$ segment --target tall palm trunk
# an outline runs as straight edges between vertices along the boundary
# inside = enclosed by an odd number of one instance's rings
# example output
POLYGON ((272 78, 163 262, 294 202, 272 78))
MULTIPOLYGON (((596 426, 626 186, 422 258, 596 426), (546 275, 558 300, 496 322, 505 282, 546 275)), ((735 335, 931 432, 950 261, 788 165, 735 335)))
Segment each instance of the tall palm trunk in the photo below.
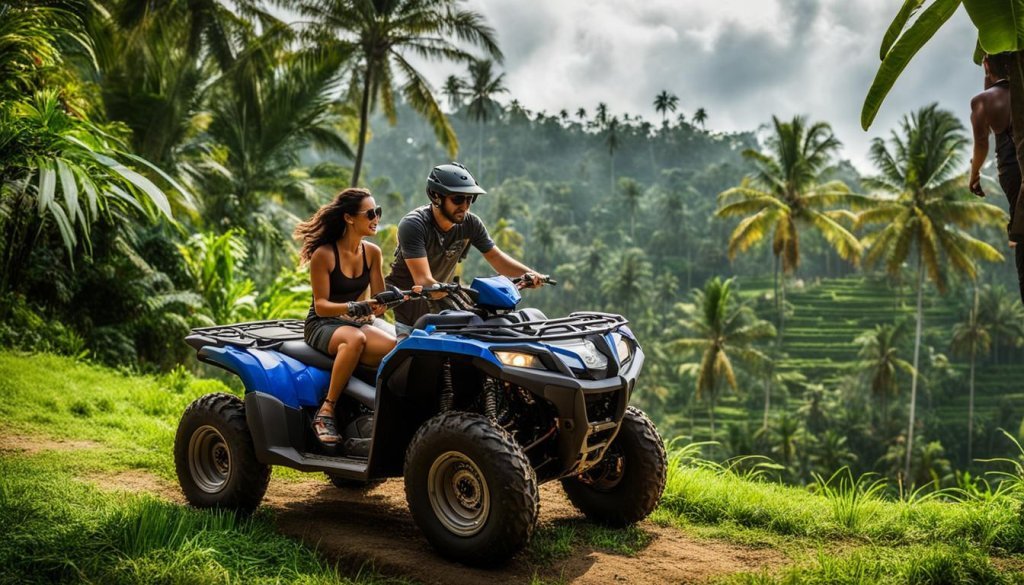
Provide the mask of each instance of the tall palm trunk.
POLYGON ((768 425, 770 406, 770 401, 772 386, 772 375, 770 371, 766 376, 765 381, 764 411, 763 418, 762 429, 767 429, 768 425))
POLYGON ((364 79, 363 90, 360 108, 360 124, 357 151, 351 182, 352 187, 358 186, 361 169, 365 148, 366 137, 368 126, 368 122, 372 72, 374 68, 374 63, 368 60, 364 79))
POLYGON ((483 120, 478 120, 477 164, 476 169, 477 174, 476 176, 482 178, 479 180, 483 181, 482 158, 483 127, 483 120))
POLYGON ((713 393, 709 400, 709 412, 708 410, 711 436, 711 440, 714 441, 716 436, 715 430, 714 417, 714 409, 715 401, 713 393))
POLYGON ((614 154, 610 154, 610 185, 609 194, 614 196, 614 177, 615 175, 614 154))
MULTIPOLYGON (((975 381, 975 368, 976 362, 977 340, 975 336, 976 331, 972 331, 971 346, 969 384, 969 401, 968 424, 967 451, 967 465, 969 466, 972 460, 973 422, 975 381)), ((976 328, 978 307, 979 303, 978 284, 975 282, 974 301, 970 321, 972 328, 976 328)))
MULTIPOLYGON (((779 258, 778 254, 773 254, 773 277, 774 299, 777 317, 777 323, 781 328, 781 315, 779 299, 779 258)), ((777 338, 777 344, 781 343, 781 336, 777 338)))
POLYGON ((923 312, 923 291, 924 269, 922 261, 922 253, 919 245, 918 256, 916 323, 912 379, 908 431, 904 481, 909 483, 911 476, 911 463, 913 447, 916 400, 920 348, 922 332, 923 312))

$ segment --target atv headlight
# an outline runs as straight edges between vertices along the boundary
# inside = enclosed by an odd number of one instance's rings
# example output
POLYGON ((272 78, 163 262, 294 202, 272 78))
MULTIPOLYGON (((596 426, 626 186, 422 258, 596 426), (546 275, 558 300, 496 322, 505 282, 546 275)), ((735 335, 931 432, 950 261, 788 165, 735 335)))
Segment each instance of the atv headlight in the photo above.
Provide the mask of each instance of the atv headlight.
POLYGON ((633 352, 632 344, 625 338, 621 336, 617 336, 616 341, 616 350, 620 364, 624 364, 632 358, 632 350, 633 352))
POLYGON ((493 351, 494 354, 504 365, 527 368, 544 369, 544 367, 540 360, 534 355, 526 353, 510 351, 493 351))

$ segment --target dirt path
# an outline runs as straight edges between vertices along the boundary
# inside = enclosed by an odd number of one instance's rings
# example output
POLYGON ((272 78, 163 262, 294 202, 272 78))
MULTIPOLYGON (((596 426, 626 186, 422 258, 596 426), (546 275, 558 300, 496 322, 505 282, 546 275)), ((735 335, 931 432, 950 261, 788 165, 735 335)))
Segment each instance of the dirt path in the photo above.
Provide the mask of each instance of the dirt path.
MULTIPOLYGON (((743 547, 726 543, 699 541, 685 536, 677 530, 645 523, 640 526, 653 537, 652 542, 635 557, 622 556, 583 546, 576 547, 567 558, 538 566, 521 554, 499 571, 484 571, 445 561, 435 554, 418 530, 408 512, 402 480, 391 480, 366 493, 338 489, 326 484, 286 484, 272 487, 268 502, 278 510, 277 523, 282 532, 298 537, 327 554, 357 562, 369 560, 382 572, 411 576, 425 583, 478 583, 511 584, 527 583, 535 575, 547 580, 578 584, 608 584, 700 583, 713 576, 777 566, 786 563, 785 557, 776 551, 743 547)), ((566 499, 557 484, 547 484, 541 487, 541 524, 581 521, 581 516, 566 499)))
MULTIPOLYGON (((447 561, 435 554, 414 523, 406 505, 402 480, 390 480, 369 490, 339 489, 313 474, 307 482, 272 480, 264 503, 276 511, 276 522, 280 532, 300 539, 330 558, 356 568, 369 564, 382 573, 409 577, 426 584, 468 583, 517 584, 530 582, 535 576, 547 582, 580 584, 621 584, 700 583, 730 573, 775 568, 788 562, 784 555, 774 550, 745 547, 724 542, 695 540, 672 528, 662 528, 646 521, 639 527, 651 536, 651 542, 635 556, 625 556, 577 544, 567 557, 541 565, 521 554, 500 570, 478 570, 447 561)), ((177 503, 184 503, 178 485, 143 471, 133 470, 112 474, 91 475, 83 478, 106 490, 139 493, 148 492, 177 503)), ((541 525, 582 523, 582 517, 565 498, 557 483, 541 486, 541 525)), ((83 442, 58 442, 20 438, 15 444, 9 436, 0 436, 0 451, 34 453, 48 449, 89 448, 99 445, 83 442)))

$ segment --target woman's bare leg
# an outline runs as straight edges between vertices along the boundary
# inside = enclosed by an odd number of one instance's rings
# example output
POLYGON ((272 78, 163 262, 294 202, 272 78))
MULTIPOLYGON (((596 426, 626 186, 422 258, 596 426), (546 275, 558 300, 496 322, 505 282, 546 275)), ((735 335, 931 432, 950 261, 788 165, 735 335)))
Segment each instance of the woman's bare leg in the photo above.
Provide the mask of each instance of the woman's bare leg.
POLYGON ((333 416, 334 412, 334 405, 351 376, 358 362, 366 344, 367 336, 359 329, 348 326, 338 327, 330 339, 328 349, 335 357, 327 396, 317 415, 333 416))
POLYGON ((361 327, 361 331, 364 333, 366 342, 361 356, 359 360, 364 365, 376 367, 381 361, 396 345, 396 338, 384 331, 370 325, 361 327))

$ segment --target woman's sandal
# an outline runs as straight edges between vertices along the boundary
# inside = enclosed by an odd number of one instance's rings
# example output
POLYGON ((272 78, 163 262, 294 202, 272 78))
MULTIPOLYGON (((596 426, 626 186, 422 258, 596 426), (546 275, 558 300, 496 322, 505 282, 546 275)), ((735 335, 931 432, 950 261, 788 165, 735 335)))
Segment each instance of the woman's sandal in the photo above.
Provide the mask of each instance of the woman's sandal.
POLYGON ((341 438, 337 431, 335 423, 335 419, 333 415, 327 415, 318 413, 313 420, 313 429, 318 440, 323 444, 332 446, 338 444, 341 438))

